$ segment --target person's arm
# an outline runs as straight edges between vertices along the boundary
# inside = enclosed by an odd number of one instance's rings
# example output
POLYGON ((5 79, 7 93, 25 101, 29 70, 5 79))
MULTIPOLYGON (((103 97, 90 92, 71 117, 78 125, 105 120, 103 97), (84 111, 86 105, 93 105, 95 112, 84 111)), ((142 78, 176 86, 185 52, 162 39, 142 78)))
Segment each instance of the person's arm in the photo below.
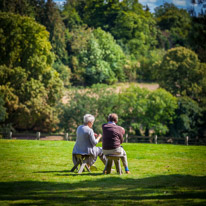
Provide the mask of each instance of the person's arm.
POLYGON ((102 136, 103 135, 99 134, 96 139, 97 139, 98 143, 99 142, 102 136))
POLYGON ((92 129, 90 129, 88 134, 89 136, 90 141, 93 146, 95 146, 99 141, 102 135, 100 134, 96 137, 98 138, 95 138, 95 134, 92 129))
POLYGON ((125 133, 125 129, 123 127, 119 126, 119 131, 120 129, 119 133, 120 131, 120 143, 122 144, 124 140, 123 137, 123 136, 125 133))

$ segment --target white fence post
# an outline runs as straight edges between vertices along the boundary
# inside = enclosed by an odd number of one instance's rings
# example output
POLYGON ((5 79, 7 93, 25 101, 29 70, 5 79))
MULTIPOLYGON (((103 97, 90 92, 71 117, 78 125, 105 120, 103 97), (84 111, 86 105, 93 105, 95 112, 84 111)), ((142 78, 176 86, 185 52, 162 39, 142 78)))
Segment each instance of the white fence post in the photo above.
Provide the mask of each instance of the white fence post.
POLYGON ((157 135, 155 135, 155 144, 157 144, 157 139, 158 139, 157 135))
POLYGON ((126 134, 126 143, 128 143, 128 134, 126 134))
POLYGON ((185 138, 185 144, 188 145, 189 137, 187 135, 185 138))
POLYGON ((12 139, 12 132, 10 130, 9 135, 9 139, 12 139))
POLYGON ((41 134, 42 133, 38 132, 36 134, 36 139, 39 140, 40 140, 40 136, 41 134))
POLYGON ((64 138, 67 142, 68 140, 68 133, 65 133, 64 138))

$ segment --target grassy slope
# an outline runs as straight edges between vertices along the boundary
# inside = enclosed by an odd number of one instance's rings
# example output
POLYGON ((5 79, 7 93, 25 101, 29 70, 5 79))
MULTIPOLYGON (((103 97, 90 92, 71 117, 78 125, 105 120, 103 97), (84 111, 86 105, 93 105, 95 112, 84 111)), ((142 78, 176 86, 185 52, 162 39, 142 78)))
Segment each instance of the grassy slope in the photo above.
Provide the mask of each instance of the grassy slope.
POLYGON ((72 165, 71 155, 74 142, 58 141, 34 141, 0 140, 0 205, 69 205, 73 204, 78 205, 167 205, 206 205, 206 147, 202 146, 159 145, 149 144, 130 144, 128 143, 123 145, 128 155, 129 166, 132 174, 128 175, 124 174, 120 176, 115 173, 110 175, 102 175, 103 165, 99 159, 95 164, 99 170, 89 173, 86 172, 80 175, 70 172, 72 165))

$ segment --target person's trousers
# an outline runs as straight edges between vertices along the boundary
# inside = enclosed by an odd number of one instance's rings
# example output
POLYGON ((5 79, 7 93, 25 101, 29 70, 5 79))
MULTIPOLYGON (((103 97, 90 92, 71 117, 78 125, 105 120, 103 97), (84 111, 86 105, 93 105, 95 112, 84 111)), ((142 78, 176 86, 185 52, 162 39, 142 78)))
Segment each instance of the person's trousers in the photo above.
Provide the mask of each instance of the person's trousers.
POLYGON ((124 157, 121 157, 122 162, 124 167, 128 167, 128 165, 127 156, 125 151, 122 147, 118 147, 118 148, 110 150, 104 150, 103 148, 103 154, 106 155, 121 155, 124 157))

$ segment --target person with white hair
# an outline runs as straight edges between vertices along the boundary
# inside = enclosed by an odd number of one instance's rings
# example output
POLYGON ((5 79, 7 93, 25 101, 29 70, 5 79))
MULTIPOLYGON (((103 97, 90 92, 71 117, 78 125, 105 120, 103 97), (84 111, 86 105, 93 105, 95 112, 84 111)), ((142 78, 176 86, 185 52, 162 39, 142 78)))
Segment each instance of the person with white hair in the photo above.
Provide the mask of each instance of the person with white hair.
MULTIPOLYGON (((102 151, 102 148, 100 147, 96 147, 96 145, 100 140, 102 136, 101 134, 98 135, 94 133, 93 129, 92 128, 93 124, 94 124, 95 118, 94 116, 90 114, 85 114, 83 120, 84 124, 79 126, 77 129, 76 136, 77 134, 76 142, 74 146, 72 154, 87 154, 92 155, 88 160, 87 164, 89 167, 93 165, 96 162, 98 155, 104 164, 106 163, 106 158, 102 151)), ((76 164, 77 161, 74 155, 72 155, 73 159, 73 163, 76 164)))

